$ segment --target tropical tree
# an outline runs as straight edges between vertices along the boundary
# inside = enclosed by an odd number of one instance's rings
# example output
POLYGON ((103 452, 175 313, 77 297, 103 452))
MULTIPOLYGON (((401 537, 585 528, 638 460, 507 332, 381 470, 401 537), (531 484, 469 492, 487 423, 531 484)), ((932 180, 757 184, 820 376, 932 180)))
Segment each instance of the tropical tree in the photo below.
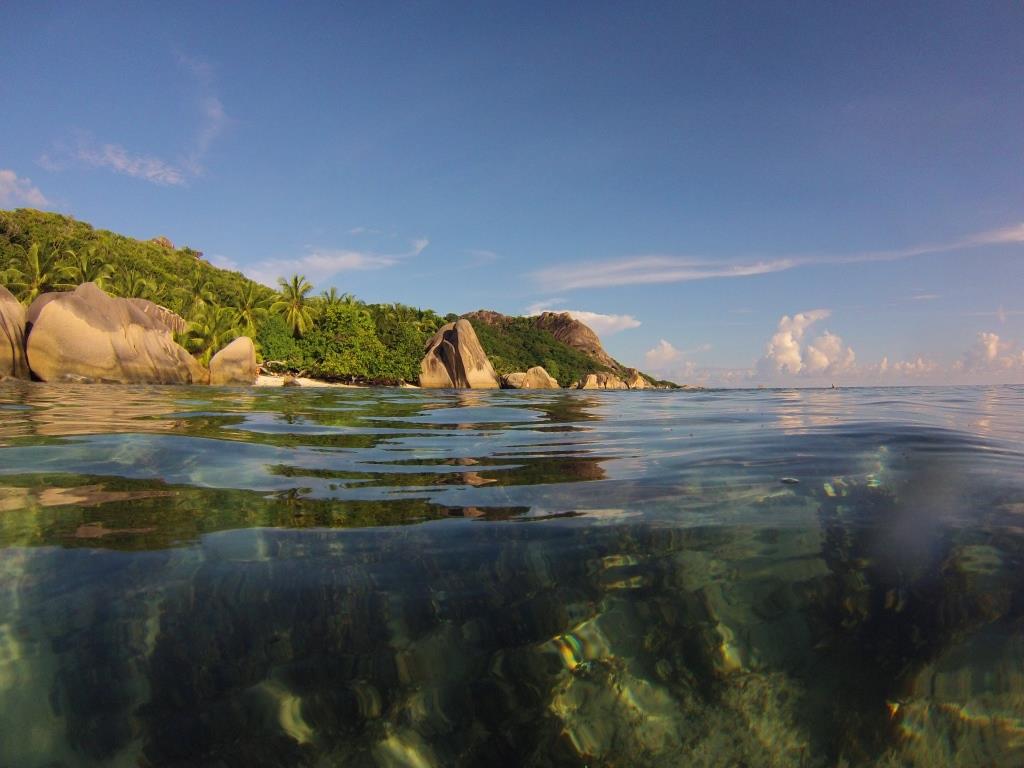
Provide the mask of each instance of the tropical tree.
POLYGON ((62 279, 64 273, 59 262, 62 252, 59 246, 43 252, 38 243, 33 243, 7 272, 6 279, 11 290, 22 302, 29 303, 42 293, 46 293, 66 286, 62 279))
POLYGON ((196 316, 190 323, 190 327, 185 338, 185 347, 205 365, 214 353, 239 336, 243 335, 243 329, 239 328, 236 322, 238 316, 235 309, 208 304, 196 312, 196 316))
POLYGON ((209 274, 197 266, 192 271, 187 281, 181 303, 181 314, 189 319, 200 316, 203 311, 207 306, 216 304, 216 298, 213 286, 209 274))
POLYGON ((312 321, 308 295, 314 288, 306 279, 304 275, 294 274, 290 281, 279 277, 279 284, 281 288, 279 300, 272 304, 271 311, 283 315, 296 338, 301 337, 309 328, 312 321))
POLYGON ((338 294, 337 290, 333 285, 329 290, 323 291, 320 295, 321 307, 332 307, 337 306, 342 303, 349 294, 338 294))
POLYGON ((102 288, 111 275, 112 269, 110 265, 96 257, 96 246, 91 246, 84 250, 67 252, 71 262, 63 268, 64 274, 73 285, 79 285, 90 282, 94 282, 102 288))
POLYGON ((140 271, 134 268, 130 268, 113 275, 109 282, 112 292, 119 296, 126 298, 148 298, 154 295, 157 290, 156 285, 140 271))
POLYGON ((244 331, 247 336, 255 336, 257 327, 267 318, 269 312, 270 302, 264 290, 252 281, 238 289, 235 324, 244 331))

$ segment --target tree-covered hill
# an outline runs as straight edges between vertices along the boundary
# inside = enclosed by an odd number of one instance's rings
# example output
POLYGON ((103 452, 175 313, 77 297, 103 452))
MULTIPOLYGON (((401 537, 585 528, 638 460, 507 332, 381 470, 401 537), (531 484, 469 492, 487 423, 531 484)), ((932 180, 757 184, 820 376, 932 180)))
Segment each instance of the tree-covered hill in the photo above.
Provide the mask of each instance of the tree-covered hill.
MULTIPOLYGON (((31 209, 0 211, 0 282, 26 305, 41 293, 72 289, 83 282, 94 282, 115 296, 144 298, 171 309, 187 321, 188 330, 177 339, 202 362, 239 335, 251 335, 266 366, 272 370, 296 372, 333 380, 385 383, 416 382, 426 343, 442 324, 457 317, 399 304, 367 304, 333 289, 313 296, 313 287, 302 275, 282 276, 278 292, 240 274, 213 266, 191 247, 176 247, 163 235, 144 241, 97 228, 68 216, 31 209)), ((468 316, 497 372, 503 374, 543 365, 564 387, 574 383, 588 373, 626 370, 604 353, 591 330, 569 319, 512 317, 479 311, 468 316)))

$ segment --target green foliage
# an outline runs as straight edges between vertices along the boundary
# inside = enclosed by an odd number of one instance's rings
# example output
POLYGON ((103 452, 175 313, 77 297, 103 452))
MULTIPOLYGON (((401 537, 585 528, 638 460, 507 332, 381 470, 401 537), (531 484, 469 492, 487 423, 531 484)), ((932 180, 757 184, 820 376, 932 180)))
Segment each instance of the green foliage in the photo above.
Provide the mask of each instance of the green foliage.
POLYGON ((269 315, 259 327, 255 340, 258 349, 264 361, 275 364, 274 367, 289 370, 298 370, 302 368, 303 362, 302 352, 291 330, 282 316, 278 315, 269 315))
POLYGON ((369 307, 376 329, 376 334, 389 353, 390 378, 411 381, 417 380, 426 342, 445 322, 433 310, 422 310, 396 303, 387 305, 370 305, 369 307))
POLYGON ((205 305, 190 323, 190 327, 184 338, 184 346, 206 366, 212 355, 243 334, 241 329, 236 326, 237 312, 233 308, 205 305))
POLYGON ((588 373, 610 370, 587 355, 557 340, 550 332, 536 328, 530 318, 520 317, 506 317, 498 326, 476 321, 471 322, 484 350, 498 374, 503 375, 541 365, 563 386, 571 385, 588 373))
POLYGON ((402 378, 396 375, 391 363, 389 352, 378 337, 372 317, 365 307, 353 304, 338 304, 323 307, 307 334, 300 339, 299 344, 306 368, 314 375, 319 377, 379 381, 402 378))
POLYGON ((294 336, 301 337, 308 329, 312 321, 312 309, 308 296, 313 289, 312 284, 307 281, 305 276, 294 274, 290 281, 279 277, 279 284, 281 289, 279 299, 272 304, 270 311, 283 315, 291 328, 294 336))
POLYGON ((188 248, 175 249, 149 241, 142 241, 93 227, 67 216, 30 209, 20 209, 12 211, 0 211, 0 275, 7 286, 26 303, 33 291, 65 290, 84 281, 80 261, 84 254, 92 271, 94 261, 106 266, 102 286, 116 295, 126 295, 118 290, 134 283, 140 296, 170 309, 191 320, 206 304, 237 308, 240 290, 250 287, 268 301, 277 295, 270 289, 253 282, 238 272, 219 269, 199 258, 199 252, 188 248), (53 254, 54 270, 47 270, 43 263, 34 280, 35 288, 23 288, 25 268, 25 258, 35 243, 44 261, 53 254))

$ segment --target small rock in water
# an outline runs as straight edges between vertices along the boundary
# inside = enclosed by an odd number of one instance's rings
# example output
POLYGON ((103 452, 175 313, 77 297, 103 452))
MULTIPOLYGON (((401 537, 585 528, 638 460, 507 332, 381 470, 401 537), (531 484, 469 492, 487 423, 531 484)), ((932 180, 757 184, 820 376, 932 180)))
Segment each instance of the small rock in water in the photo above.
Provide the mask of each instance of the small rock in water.
POLYGON ((792 477, 783 477, 779 479, 781 483, 789 485, 799 484, 799 479, 792 477))

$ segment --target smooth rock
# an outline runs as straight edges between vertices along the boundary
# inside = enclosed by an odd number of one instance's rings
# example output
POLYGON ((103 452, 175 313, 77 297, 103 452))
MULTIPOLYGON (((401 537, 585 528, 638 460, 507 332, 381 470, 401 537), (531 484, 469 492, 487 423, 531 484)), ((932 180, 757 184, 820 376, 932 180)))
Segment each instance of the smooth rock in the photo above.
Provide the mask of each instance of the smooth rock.
POLYGON ((464 319, 442 326, 427 344, 425 356, 421 362, 419 385, 426 388, 496 388, 500 387, 497 375, 482 348, 470 322, 464 319))
POLYGON ((166 326, 173 334, 183 334, 187 332, 189 327, 189 322, 176 313, 167 308, 145 299, 139 298, 129 298, 128 301, 141 310, 166 326))
POLYGON ((502 387, 516 389, 559 389, 559 383, 542 366, 535 366, 525 372, 516 372, 508 374, 502 378, 502 387))
POLYGON ((4 287, 0 285, 0 378, 9 377, 21 379, 29 379, 30 375, 24 349, 25 329, 25 310, 21 303, 4 287))
POLYGON ((251 338, 244 335, 231 342, 212 357, 209 364, 211 385, 251 385, 255 383, 258 375, 258 371, 255 346, 251 338))
POLYGON ((621 390, 629 389, 626 383, 616 375, 611 373, 597 373, 587 375, 577 383, 576 388, 586 390, 598 389, 621 390))
POLYGON ((28 364, 33 374, 43 381, 75 381, 125 383, 159 383, 172 384, 207 383, 210 375, 184 348, 175 343, 166 324, 140 309, 128 300, 108 295, 93 283, 85 283, 71 292, 40 296, 27 313, 34 318, 28 338, 27 349, 28 364))

